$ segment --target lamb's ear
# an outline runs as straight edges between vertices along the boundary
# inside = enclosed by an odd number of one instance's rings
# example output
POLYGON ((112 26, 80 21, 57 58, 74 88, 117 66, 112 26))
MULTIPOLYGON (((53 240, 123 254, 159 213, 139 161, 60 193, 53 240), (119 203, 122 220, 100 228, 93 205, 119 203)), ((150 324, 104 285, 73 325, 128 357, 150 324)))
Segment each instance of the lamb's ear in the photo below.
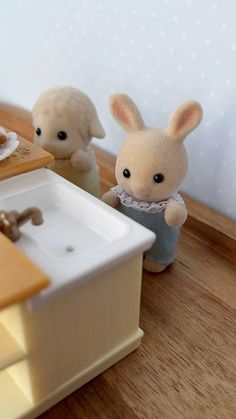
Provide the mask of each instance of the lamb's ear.
POLYGON ((135 132, 141 130, 145 127, 143 120, 139 111, 135 104, 129 96, 121 93, 117 93, 110 97, 110 109, 113 116, 122 127, 128 132, 135 132))
POLYGON ((198 102, 194 101, 188 101, 179 106, 171 115, 169 119, 167 127, 164 131, 175 141, 183 141, 186 136, 198 126, 201 121, 203 114, 202 107, 198 102))
POLYGON ((98 117, 98 115, 94 115, 91 121, 90 120, 89 130, 89 134, 93 137, 101 139, 105 137, 105 132, 98 117))

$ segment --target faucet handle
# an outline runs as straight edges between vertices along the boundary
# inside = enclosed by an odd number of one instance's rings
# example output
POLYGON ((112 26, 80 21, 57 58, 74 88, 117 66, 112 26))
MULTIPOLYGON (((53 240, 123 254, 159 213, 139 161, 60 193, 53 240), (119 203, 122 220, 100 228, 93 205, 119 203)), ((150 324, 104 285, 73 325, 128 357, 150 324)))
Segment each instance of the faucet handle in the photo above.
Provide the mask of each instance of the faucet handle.
POLYGON ((0 231, 9 238, 13 242, 19 239, 21 235, 20 227, 31 219, 32 225, 39 225, 43 223, 43 219, 41 210, 36 207, 31 207, 26 209, 22 212, 12 211, 7 212, 7 211, 0 210, 0 231))

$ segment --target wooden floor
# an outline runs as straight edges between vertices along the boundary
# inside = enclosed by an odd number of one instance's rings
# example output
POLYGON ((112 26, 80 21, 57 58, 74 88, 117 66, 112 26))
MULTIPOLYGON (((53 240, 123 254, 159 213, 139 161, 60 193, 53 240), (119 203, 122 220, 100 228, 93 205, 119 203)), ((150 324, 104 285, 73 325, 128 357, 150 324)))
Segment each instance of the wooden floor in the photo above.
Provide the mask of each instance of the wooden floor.
MULTIPOLYGON (((143 279, 140 324, 145 333, 140 348, 42 415, 40 419, 127 419, 148 419, 161 418, 187 419, 236 418, 236 282, 235 263, 236 223, 186 198, 190 213, 189 221, 182 231, 175 264, 159 276, 144 272, 143 279)), ((114 159, 98 151, 98 159, 101 165, 102 189, 107 190, 114 181, 113 169, 114 159)), ((33 130, 26 123, 21 134, 29 137, 33 130)), ((0 108, 0 123, 4 126, 4 117, 2 120, 0 108)), ((13 128, 14 118, 10 123, 13 128)))

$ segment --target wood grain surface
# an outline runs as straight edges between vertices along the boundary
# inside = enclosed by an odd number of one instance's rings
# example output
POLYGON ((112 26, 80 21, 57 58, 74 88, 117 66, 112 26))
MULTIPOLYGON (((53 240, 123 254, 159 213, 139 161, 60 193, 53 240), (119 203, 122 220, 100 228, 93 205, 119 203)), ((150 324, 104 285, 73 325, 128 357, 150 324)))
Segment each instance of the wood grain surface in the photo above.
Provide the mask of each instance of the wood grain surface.
POLYGON ((19 145, 15 152, 6 159, 0 162, 0 180, 1 180, 17 175, 33 170, 41 168, 49 164, 53 160, 53 156, 49 153, 38 147, 27 140, 23 138, 18 135, 19 145))
POLYGON ((47 275, 30 260, 25 255, 20 249, 13 244, 10 240, 0 233, 0 306, 0 310, 10 305, 21 301, 32 296, 49 285, 50 281, 47 275))
MULTIPOLYGON (((144 272, 143 279, 140 324, 145 333, 140 348, 49 410, 42 415, 40 419, 157 419, 206 419, 236 419, 236 279, 235 268, 236 258, 235 245, 236 223, 185 196, 190 215, 189 219, 182 231, 177 253, 177 259, 174 265, 158 276, 144 272)), ((102 190, 107 190, 114 182, 114 158, 97 149, 97 155, 101 170, 102 190)), ((16 131, 19 121, 19 113, 11 111, 11 121, 16 131), (13 122, 16 114, 16 126, 13 122)), ((26 122, 24 136, 30 135, 32 127, 26 122)), ((7 125, 1 119, 0 108, 0 123, 7 125)))

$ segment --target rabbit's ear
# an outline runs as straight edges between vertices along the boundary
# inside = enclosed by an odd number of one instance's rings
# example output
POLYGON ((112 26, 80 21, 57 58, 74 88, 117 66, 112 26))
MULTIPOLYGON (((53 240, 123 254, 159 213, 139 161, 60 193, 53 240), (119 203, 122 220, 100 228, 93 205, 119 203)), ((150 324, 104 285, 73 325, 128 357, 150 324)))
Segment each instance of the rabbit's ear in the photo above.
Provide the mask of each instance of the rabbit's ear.
POLYGON ((203 114, 202 107, 198 102, 194 101, 188 101, 179 106, 171 115, 169 119, 167 127, 164 131, 175 141, 183 141, 186 136, 198 126, 202 118, 203 114))
POLYGON ((122 127, 128 132, 135 132, 141 130, 145 127, 143 120, 139 111, 135 104, 129 96, 124 94, 119 93, 111 96, 110 99, 110 106, 111 112, 113 116, 122 127))

